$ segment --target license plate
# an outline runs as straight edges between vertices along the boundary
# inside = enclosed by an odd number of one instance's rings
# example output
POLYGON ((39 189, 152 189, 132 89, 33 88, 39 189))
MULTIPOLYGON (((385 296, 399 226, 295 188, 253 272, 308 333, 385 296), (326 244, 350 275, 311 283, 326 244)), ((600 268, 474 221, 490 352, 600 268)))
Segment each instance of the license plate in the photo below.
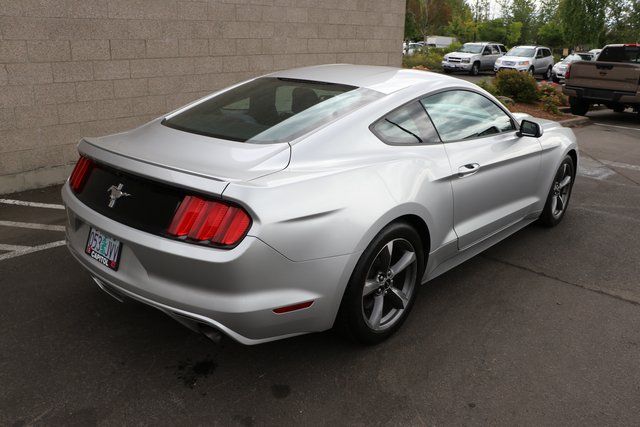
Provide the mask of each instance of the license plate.
POLYGON ((121 242, 105 234, 98 230, 91 228, 90 231, 85 249, 87 255, 109 268, 113 270, 117 270, 119 265, 119 260, 122 246, 121 242))

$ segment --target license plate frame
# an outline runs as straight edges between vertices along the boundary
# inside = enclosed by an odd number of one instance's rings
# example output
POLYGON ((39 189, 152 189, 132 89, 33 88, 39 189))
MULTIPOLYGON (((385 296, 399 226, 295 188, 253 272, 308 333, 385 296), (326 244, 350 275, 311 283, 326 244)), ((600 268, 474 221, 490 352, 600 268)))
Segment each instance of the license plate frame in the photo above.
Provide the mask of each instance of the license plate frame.
POLYGON ((85 253, 97 262, 112 270, 117 271, 120 264, 121 253, 123 245, 121 241, 93 227, 90 227, 85 248, 85 253))

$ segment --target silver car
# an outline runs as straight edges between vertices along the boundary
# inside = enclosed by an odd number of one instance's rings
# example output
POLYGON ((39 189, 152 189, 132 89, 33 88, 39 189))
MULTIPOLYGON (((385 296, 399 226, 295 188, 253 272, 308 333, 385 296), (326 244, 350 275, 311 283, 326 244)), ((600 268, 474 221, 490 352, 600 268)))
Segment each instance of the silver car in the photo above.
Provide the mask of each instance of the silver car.
POLYGON ((306 333, 326 330, 338 324, 361 343, 377 343, 396 331, 410 312, 420 286, 536 220, 548 226, 559 224, 567 209, 579 157, 573 132, 556 123, 510 112, 479 86, 451 77, 422 71, 370 66, 326 65, 277 72, 232 86, 127 132, 99 138, 83 138, 78 147, 81 157, 62 192, 68 215, 67 237, 69 250, 103 290, 118 299, 131 298, 160 309, 182 323, 215 339, 224 334, 244 344, 255 344, 306 333))

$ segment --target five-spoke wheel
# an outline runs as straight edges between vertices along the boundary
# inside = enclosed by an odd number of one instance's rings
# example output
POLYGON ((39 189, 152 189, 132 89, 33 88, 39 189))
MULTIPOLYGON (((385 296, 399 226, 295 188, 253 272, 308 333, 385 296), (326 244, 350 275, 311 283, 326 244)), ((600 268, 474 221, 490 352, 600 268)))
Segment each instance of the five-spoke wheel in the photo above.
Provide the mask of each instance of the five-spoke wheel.
POLYGON ((338 322, 352 337, 361 342, 370 344, 380 342, 395 332, 407 316, 415 299, 424 269, 425 255, 422 238, 413 226, 403 222, 395 222, 385 227, 373 240, 361 256, 355 268, 343 297, 338 322))
POLYGON ((546 226, 555 226, 560 222, 566 212, 570 197, 575 175, 575 167, 574 162, 571 156, 566 156, 560 165, 553 179, 553 182, 544 208, 539 221, 546 226))

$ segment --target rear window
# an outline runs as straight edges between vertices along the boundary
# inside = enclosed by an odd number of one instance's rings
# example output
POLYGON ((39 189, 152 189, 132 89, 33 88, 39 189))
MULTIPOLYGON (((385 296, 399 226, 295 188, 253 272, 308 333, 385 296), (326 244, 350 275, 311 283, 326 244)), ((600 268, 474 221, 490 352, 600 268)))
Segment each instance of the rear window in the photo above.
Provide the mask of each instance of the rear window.
POLYGON ((615 46, 611 47, 607 47, 602 51, 598 57, 597 61, 612 62, 640 63, 640 46, 615 46))
POLYGON ((383 96, 380 92, 364 88, 338 84, 271 77, 267 77, 254 80, 224 92, 164 120, 163 125, 183 131, 228 140, 242 142, 265 143, 288 142, 383 96))

